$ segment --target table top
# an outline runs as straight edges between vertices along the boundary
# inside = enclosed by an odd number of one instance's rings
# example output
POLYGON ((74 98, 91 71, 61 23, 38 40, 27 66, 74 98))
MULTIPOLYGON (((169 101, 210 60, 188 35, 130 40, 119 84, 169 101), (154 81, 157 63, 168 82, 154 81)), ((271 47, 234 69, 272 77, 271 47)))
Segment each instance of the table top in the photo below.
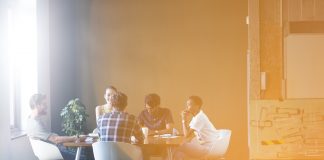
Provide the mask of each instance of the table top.
POLYGON ((138 144, 141 145, 158 145, 177 146, 181 144, 183 142, 184 138, 183 136, 177 136, 167 137, 153 136, 149 136, 144 140, 144 144, 138 144))
POLYGON ((64 146, 69 147, 91 147, 94 142, 97 142, 95 141, 87 141, 85 142, 67 142, 63 143, 64 146))
MULTIPOLYGON (((148 136, 144 141, 144 143, 142 144, 137 144, 135 145, 144 146, 154 145, 165 146, 177 146, 181 144, 183 142, 184 138, 183 136, 176 136, 168 137, 152 136, 148 136)), ((77 142, 69 142, 63 143, 64 146, 69 147, 91 147, 93 143, 94 143, 98 140, 93 140, 95 141, 77 142)))

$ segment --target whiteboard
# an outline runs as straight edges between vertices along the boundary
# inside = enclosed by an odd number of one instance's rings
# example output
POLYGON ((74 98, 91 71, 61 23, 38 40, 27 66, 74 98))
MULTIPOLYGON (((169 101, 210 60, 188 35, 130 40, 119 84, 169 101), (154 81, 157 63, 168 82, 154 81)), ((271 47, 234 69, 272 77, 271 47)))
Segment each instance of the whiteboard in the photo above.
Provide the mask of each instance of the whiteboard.
POLYGON ((286 71, 286 95, 288 99, 305 98, 324 98, 324 34, 295 34, 294 35, 290 35, 285 39, 286 71))

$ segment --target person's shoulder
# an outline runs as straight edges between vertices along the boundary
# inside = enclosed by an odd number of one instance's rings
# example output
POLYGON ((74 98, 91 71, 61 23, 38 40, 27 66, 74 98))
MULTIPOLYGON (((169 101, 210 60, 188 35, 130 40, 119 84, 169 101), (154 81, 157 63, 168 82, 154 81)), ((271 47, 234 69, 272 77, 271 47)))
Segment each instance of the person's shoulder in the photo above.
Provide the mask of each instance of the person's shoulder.
POLYGON ((161 108, 162 112, 167 113, 171 113, 171 110, 169 108, 165 107, 162 108, 161 106, 161 108))
POLYGON ((37 117, 28 116, 27 119, 28 122, 33 123, 37 123, 42 122, 43 119, 39 118, 41 117, 35 116, 37 117))
POLYGON ((100 119, 107 118, 111 116, 112 112, 107 112, 105 113, 104 113, 100 115, 99 115, 98 119, 100 119))
POLYGON ((111 112, 107 112, 101 113, 103 114, 101 115, 106 117, 112 115, 116 115, 117 113, 113 111, 109 111, 111 112))
POLYGON ((134 115, 126 112, 125 113, 128 117, 130 119, 134 119, 134 120, 138 118, 134 115))
POLYGON ((143 116, 145 113, 146 112, 148 111, 145 109, 143 109, 139 114, 139 116, 143 116))
POLYGON ((99 105, 94 108, 99 109, 100 109, 104 107, 104 105, 99 105))
POLYGON ((128 116, 132 118, 136 118, 136 116, 134 114, 126 113, 128 116))
POLYGON ((197 118, 200 119, 207 119, 208 121, 208 117, 202 110, 197 114, 197 118))

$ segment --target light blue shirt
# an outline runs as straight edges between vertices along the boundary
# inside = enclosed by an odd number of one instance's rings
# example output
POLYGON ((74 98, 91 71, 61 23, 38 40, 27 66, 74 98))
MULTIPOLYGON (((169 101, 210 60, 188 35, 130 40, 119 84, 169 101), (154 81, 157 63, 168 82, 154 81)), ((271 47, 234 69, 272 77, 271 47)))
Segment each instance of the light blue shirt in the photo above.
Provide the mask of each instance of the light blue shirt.
POLYGON ((27 120, 27 129, 26 127, 27 135, 30 137, 36 139, 40 139, 46 141, 47 141, 50 136, 53 135, 57 135, 53 133, 44 125, 44 123, 40 117, 31 118, 30 115, 27 120))

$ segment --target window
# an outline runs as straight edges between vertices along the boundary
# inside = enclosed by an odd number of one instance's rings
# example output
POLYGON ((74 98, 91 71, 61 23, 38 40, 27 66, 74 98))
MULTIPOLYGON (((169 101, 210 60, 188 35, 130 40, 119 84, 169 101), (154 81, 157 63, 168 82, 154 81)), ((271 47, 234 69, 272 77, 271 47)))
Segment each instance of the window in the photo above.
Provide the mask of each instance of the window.
POLYGON ((8 49, 9 55, 8 59, 10 67, 9 66, 10 74, 9 72, 10 84, 10 124, 12 131, 21 130, 25 129, 25 120, 30 110, 29 107, 29 99, 33 93, 37 93, 37 81, 38 77, 37 70, 37 28, 36 5, 36 0, 18 0, 13 3, 8 9, 8 33, 7 35, 9 44, 8 49))

